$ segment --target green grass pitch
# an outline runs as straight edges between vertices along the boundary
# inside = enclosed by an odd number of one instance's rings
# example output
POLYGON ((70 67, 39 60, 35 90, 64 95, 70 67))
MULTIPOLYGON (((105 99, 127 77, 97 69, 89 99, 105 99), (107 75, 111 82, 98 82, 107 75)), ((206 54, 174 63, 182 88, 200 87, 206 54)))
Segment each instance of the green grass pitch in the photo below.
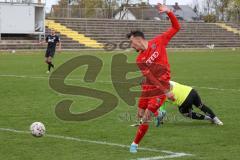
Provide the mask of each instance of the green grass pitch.
MULTIPOLYGON (((83 112, 95 108, 101 101, 86 97, 60 94, 54 91, 49 87, 48 80, 49 75, 46 74, 47 67, 44 61, 44 52, 32 52, 10 53, 4 52, 0 53, 0 139, 1 143, 0 150, 0 160, 67 160, 94 160, 98 159, 109 160, 124 160, 163 156, 169 155, 168 153, 149 150, 141 150, 136 154, 130 154, 128 148, 120 145, 130 145, 135 135, 136 128, 129 126, 134 123, 136 106, 128 106, 118 95, 111 84, 110 69, 112 56, 121 52, 92 51, 64 52, 56 55, 54 62, 56 68, 65 62, 76 56, 85 55, 91 55, 99 57, 104 63, 103 67, 98 77, 96 82, 90 84, 82 81, 87 67, 81 67, 73 71, 69 76, 65 83, 80 86, 86 86, 111 93, 119 98, 119 103, 116 109, 109 113, 99 118, 84 122, 72 122, 60 120, 55 114, 55 105, 60 101, 64 99, 71 99, 75 101, 70 110, 74 113, 83 112), (25 132, 29 130, 30 123, 40 121, 45 124, 47 131, 47 136, 40 138, 36 138, 25 132), (24 132, 19 132, 7 131, 3 129, 13 129, 24 132), (67 136, 65 137, 53 137, 50 135, 67 136), (65 138, 67 137, 73 137, 77 139, 65 138)), ((187 153, 193 155, 169 159, 190 160, 235 160, 240 158, 240 145, 239 141, 240 137, 240 118, 239 114, 240 100, 240 50, 203 50, 201 51, 191 50, 181 51, 169 51, 169 60, 171 65, 172 79, 181 83, 193 86, 199 93, 206 104, 212 108, 217 115, 223 122, 225 126, 216 126, 205 121, 193 121, 182 117, 179 113, 177 108, 169 105, 167 109, 168 117, 165 124, 158 128, 151 124, 148 132, 142 141, 140 147, 157 149, 160 151, 164 150, 187 153)), ((122 52, 128 56, 129 62, 133 62, 137 54, 133 52, 122 52)))

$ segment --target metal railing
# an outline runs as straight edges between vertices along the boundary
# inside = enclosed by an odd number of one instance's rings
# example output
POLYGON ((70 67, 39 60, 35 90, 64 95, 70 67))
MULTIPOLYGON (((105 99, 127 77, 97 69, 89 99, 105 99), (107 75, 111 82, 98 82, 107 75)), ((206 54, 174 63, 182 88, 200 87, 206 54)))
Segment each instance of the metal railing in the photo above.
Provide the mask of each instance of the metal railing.
MULTIPOLYGON (((71 6, 67 8, 60 8, 57 6, 53 6, 55 7, 52 7, 50 12, 47 17, 58 18, 100 18, 115 19, 134 20, 138 20, 136 19, 145 20, 155 20, 166 19, 167 16, 163 14, 161 16, 155 9, 151 8, 147 8, 143 7, 143 8, 130 7, 121 9, 119 7, 118 9, 112 8, 79 8, 76 6, 71 6)), ((188 14, 182 11, 180 16, 183 16, 188 14)), ((194 21, 194 20, 195 19, 191 20, 194 21)))
POLYGON ((114 9, 104 8, 73 8, 75 7, 69 8, 61 8, 55 7, 57 8, 52 7, 50 13, 49 12, 48 17, 57 18, 107 18, 111 19, 114 18, 114 14, 115 10, 114 9))
MULTIPOLYGON (((76 6, 70 6, 67 8, 59 8, 59 6, 54 6, 54 8, 53 6, 48 14, 47 12, 47 16, 53 18, 95 18, 99 19, 99 18, 103 19, 136 20, 168 20, 168 17, 164 14, 160 14, 152 8, 142 8, 130 7, 122 9, 118 8, 119 9, 111 8, 80 8, 76 6)), ((218 17, 214 14, 209 16, 205 15, 194 15, 188 11, 180 10, 176 11, 174 11, 178 19, 183 21, 192 22, 196 21, 198 22, 200 21, 205 22, 216 22, 221 21, 221 17, 220 16, 218 17), (208 17, 210 20, 208 21, 208 17)), ((240 24, 240 14, 238 10, 233 10, 232 13, 225 17, 228 17, 223 21, 230 22, 228 21, 233 22, 239 24, 240 24)))

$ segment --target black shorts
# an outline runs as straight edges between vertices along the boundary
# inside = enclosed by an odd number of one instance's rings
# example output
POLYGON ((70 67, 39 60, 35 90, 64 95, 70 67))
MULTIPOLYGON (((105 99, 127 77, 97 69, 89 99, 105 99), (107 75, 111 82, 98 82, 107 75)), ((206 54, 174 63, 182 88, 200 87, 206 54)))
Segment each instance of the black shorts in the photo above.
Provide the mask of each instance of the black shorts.
POLYGON ((189 110, 190 112, 193 108, 192 107, 193 105, 199 108, 200 107, 202 106, 202 102, 200 97, 197 92, 198 91, 196 91, 193 89, 192 89, 187 97, 183 103, 179 108, 179 111, 182 113, 189 113, 189 110))
POLYGON ((48 57, 52 57, 53 58, 55 53, 55 49, 49 49, 49 47, 46 51, 45 55, 46 59, 48 57))

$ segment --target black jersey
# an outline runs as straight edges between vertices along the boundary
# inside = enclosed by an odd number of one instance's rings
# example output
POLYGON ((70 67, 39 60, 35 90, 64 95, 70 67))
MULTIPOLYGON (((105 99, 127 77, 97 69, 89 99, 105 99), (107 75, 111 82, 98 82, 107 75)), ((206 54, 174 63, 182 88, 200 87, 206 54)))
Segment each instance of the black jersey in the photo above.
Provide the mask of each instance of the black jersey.
POLYGON ((56 44, 60 42, 60 40, 59 36, 55 35, 49 35, 46 37, 46 41, 48 44, 47 48, 50 49, 55 49, 56 48, 56 44))

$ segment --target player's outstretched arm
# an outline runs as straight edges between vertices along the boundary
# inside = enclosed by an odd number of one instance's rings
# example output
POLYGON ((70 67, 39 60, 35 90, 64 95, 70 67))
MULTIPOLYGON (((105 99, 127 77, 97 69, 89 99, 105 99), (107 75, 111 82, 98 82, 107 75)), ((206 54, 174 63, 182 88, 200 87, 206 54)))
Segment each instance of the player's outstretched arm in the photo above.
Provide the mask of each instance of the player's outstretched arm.
POLYGON ((176 17, 170 9, 166 6, 159 4, 158 3, 157 8, 160 14, 161 13, 166 13, 169 17, 171 21, 172 25, 173 26, 169 28, 164 34, 164 35, 166 38, 167 42, 170 41, 170 40, 180 29, 181 28, 179 23, 176 17))
POLYGON ((157 9, 159 12, 160 13, 168 13, 172 11, 166 6, 159 3, 157 5, 157 9))

